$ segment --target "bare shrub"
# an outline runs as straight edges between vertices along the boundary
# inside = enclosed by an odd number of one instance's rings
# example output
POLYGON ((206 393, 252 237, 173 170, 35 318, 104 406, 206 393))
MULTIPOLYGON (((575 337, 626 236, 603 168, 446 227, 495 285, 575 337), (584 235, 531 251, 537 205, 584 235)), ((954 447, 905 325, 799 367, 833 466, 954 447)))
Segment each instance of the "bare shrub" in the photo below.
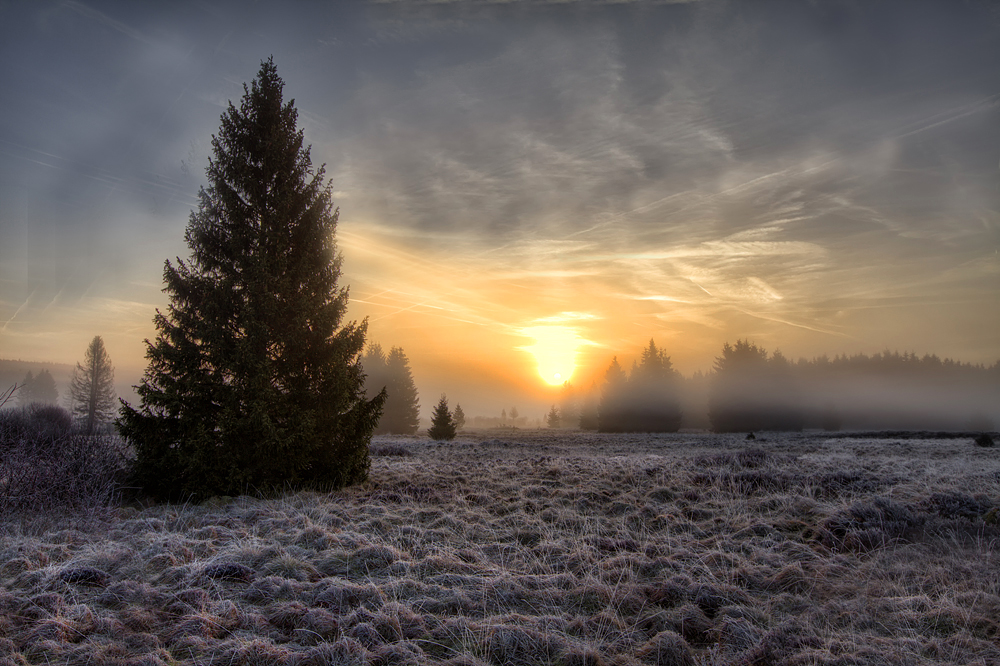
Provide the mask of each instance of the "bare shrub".
POLYGON ((26 409, 29 420, 42 437, 54 438, 68 435, 73 425, 72 415, 65 409, 56 405, 40 403, 31 403, 26 409))
POLYGON ((49 405, 30 405, 24 408, 0 411, 0 515, 25 527, 35 518, 56 515, 67 510, 92 514, 107 510, 118 498, 126 477, 131 454, 120 438, 111 434, 85 435, 71 430, 71 415, 65 409, 49 405))

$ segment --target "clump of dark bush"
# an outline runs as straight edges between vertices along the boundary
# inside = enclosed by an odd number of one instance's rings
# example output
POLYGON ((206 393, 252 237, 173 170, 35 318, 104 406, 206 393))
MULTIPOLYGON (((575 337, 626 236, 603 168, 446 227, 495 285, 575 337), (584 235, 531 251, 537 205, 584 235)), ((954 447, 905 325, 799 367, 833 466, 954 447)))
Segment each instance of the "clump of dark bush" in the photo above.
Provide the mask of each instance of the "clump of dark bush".
POLYGON ((989 433, 983 433, 974 438, 974 443, 978 446, 982 447, 987 448, 993 447, 995 443, 992 437, 989 433))
POLYGON ((818 495, 822 497, 836 497, 850 493, 870 493, 879 491, 886 486, 895 483, 894 479, 869 474, 864 472, 854 471, 849 472, 841 471, 813 474, 805 478, 806 482, 816 489, 818 495))
POLYGON ((704 467, 714 467, 731 466, 739 468, 756 469, 772 463, 776 459, 773 455, 761 448, 749 448, 733 453, 723 453, 699 456, 693 460, 694 464, 704 467))
POLYGON ((59 577, 62 581, 67 583, 100 587, 106 587, 109 580, 108 574, 98 569, 91 567, 79 566, 81 567, 68 567, 60 572, 59 577))
POLYGON ((242 564, 229 562, 221 562, 209 565, 203 570, 203 575, 209 579, 234 581, 241 582, 251 582, 255 575, 252 569, 242 564))
POLYGON ((907 507, 885 498, 876 498, 869 502, 857 502, 847 509, 838 512, 823 521, 822 526, 827 546, 839 549, 858 551, 868 551, 883 547, 904 538, 910 530, 920 526, 923 520, 907 507))
POLYGON ((753 495, 785 491, 793 485, 794 477, 776 470, 767 470, 752 469, 744 471, 711 471, 693 474, 690 479, 693 486, 717 486, 731 493, 738 495, 753 495))
POLYGON ((964 518, 973 519, 983 515, 990 509, 989 503, 962 492, 951 491, 949 492, 935 493, 921 503, 921 508, 945 518, 964 518))
POLYGON ((399 444, 390 443, 392 444, 374 444, 370 445, 369 449, 371 457, 408 457, 414 455, 409 449, 399 444))
POLYGON ((17 519, 32 514, 48 514, 63 509, 95 511, 107 508, 117 499, 127 473, 131 457, 128 449, 118 437, 109 433, 86 435, 72 429, 72 416, 63 407, 33 404, 25 407, 0 411, 0 516, 17 519))

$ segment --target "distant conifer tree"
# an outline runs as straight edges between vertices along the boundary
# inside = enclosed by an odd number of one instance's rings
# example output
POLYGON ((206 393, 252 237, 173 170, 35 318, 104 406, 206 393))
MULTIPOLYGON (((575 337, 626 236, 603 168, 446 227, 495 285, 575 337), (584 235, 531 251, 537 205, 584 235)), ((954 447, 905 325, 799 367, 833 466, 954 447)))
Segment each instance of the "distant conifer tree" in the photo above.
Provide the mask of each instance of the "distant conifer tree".
POLYGON ((709 394, 709 415, 713 430, 719 432, 766 430, 801 430, 803 426, 803 415, 798 403, 800 397, 793 384, 791 375, 792 367, 780 352, 776 352, 770 359, 766 350, 747 340, 737 340, 736 345, 724 344, 722 356, 716 358, 709 394))
POLYGON ((681 422, 680 391, 681 376, 673 367, 670 357, 666 355, 665 351, 657 348, 652 338, 642 355, 641 362, 629 377, 628 403, 626 419, 628 423, 627 430, 645 432, 674 432, 678 430, 681 422))
POLYGON ((85 434, 93 434, 99 425, 110 422, 114 419, 117 400, 114 385, 114 369, 101 336, 95 336, 87 347, 83 364, 77 363, 73 373, 70 388, 73 414, 85 434))
POLYGON ((431 439, 438 440, 451 440, 455 438, 456 434, 456 426, 451 413, 449 410, 446 396, 442 395, 441 399, 435 408, 432 418, 432 425, 428 432, 431 439))
POLYGON ((388 385, 387 366, 387 359, 381 345, 376 342, 370 342, 360 360, 365 376, 365 389, 366 397, 370 399, 379 394, 388 385))
POLYGON ((29 405, 33 400, 34 373, 29 370, 26 374, 20 385, 16 385, 16 391, 18 404, 23 407, 29 405))
POLYGON ((456 427, 456 431, 460 431, 465 427, 466 417, 464 411, 460 404, 456 404, 456 407, 454 411, 453 418, 456 427))
POLYGON ((600 432, 620 432, 624 430, 624 425, 622 421, 622 412, 624 408, 625 392, 627 385, 627 375, 617 360, 614 356, 612 362, 605 374, 605 382, 602 392, 598 412, 598 423, 600 432))
POLYGON ((579 422, 579 410, 577 393, 574 387, 570 381, 565 381, 561 387, 558 408, 561 427, 566 428, 572 428, 578 426, 579 422))
POLYGON ((419 405, 418 392, 412 374, 407 357, 401 348, 393 347, 388 354, 386 363, 387 385, 387 397, 382 418, 376 432, 384 431, 392 434, 416 434, 419 426, 419 405))
POLYGON ((199 207, 191 214, 185 237, 192 257, 164 264, 165 291, 171 300, 166 312, 156 314, 157 339, 146 346, 149 365, 137 389, 141 402, 137 409, 124 403, 118 423, 121 434, 137 448, 137 478, 149 494, 164 497, 198 497, 272 492, 277 489, 338 487, 366 479, 370 464, 368 446, 384 401, 384 392, 366 400, 360 359, 368 322, 341 324, 348 305, 348 288, 338 286, 342 261, 334 241, 338 216, 323 166, 314 170, 293 103, 282 101, 283 83, 270 58, 244 93, 240 108, 230 104, 212 141, 213 154, 206 171, 208 186, 199 192, 199 207))
POLYGON ((406 355, 400 347, 393 347, 387 356, 378 343, 370 343, 361 361, 366 375, 365 385, 367 396, 374 396, 385 388, 387 395, 381 418, 374 432, 378 434, 415 434, 419 426, 419 406, 418 393, 406 355))
POLYGON ((58 390, 54 379, 47 369, 43 369, 35 376, 29 371, 18 390, 18 400, 20 405, 26 405, 34 403, 55 404, 58 400, 58 390))
POLYGON ((597 400, 598 390, 597 392, 596 381, 585 397, 580 409, 579 424, 580 429, 589 431, 598 430, 599 426, 598 401, 597 400))
POLYGON ((555 429, 561 427, 561 417, 557 407, 553 404, 550 410, 546 416, 546 422, 549 428, 555 429))
POLYGON ((672 432, 679 429, 681 420, 680 395, 681 376, 674 370, 669 356, 655 346, 655 342, 651 339, 641 358, 641 362, 634 362, 630 373, 626 376, 615 358, 607 372, 598 415, 598 429, 607 432, 672 432))

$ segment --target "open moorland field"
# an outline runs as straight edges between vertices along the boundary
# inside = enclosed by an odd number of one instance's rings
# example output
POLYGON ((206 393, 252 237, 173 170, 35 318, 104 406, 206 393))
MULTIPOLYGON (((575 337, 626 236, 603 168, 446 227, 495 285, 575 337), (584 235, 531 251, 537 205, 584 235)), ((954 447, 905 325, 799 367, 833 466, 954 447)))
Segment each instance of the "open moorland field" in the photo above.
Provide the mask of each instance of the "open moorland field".
POLYGON ((974 446, 970 438, 938 439, 765 434, 750 443, 741 435, 604 435, 573 433, 470 433, 448 444, 403 437, 375 438, 370 482, 332 494, 300 493, 273 500, 224 498, 203 504, 121 508, 84 526, 70 517, 50 519, 48 527, 0 535, 0 664, 564 664, 1000 664, 1000 449, 974 446))

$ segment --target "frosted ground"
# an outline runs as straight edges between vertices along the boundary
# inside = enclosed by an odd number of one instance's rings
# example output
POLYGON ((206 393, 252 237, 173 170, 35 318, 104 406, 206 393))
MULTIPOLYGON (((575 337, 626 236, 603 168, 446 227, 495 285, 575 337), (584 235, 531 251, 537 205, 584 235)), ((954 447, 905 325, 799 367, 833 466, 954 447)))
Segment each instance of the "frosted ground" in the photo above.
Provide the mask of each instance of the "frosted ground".
POLYGON ((82 527, 69 517, 57 519, 43 532, 0 535, 0 664, 559 664, 567 666, 609 664, 1000 664, 1000 448, 979 448, 969 439, 867 438, 764 434, 751 443, 741 435, 611 435, 529 432, 516 434, 474 433, 442 445, 423 438, 387 437, 374 440, 371 481, 334 494, 301 493, 269 501, 224 498, 201 505, 126 507, 82 527))

